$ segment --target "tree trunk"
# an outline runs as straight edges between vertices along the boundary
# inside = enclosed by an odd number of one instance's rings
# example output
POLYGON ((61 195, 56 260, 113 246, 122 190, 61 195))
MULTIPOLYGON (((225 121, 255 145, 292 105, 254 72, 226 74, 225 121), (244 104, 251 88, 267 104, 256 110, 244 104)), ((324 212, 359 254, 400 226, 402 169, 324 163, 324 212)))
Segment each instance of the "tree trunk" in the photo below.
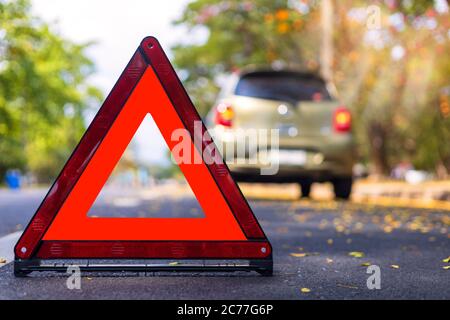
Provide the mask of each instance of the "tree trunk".
POLYGON ((436 175, 438 179, 447 179, 448 177, 448 171, 446 167, 442 161, 440 160, 439 160, 435 167, 435 169, 436 175))
POLYGON ((321 72, 324 79, 328 81, 332 81, 333 69, 333 54, 334 56, 333 47, 333 32, 334 10, 333 0, 321 0, 321 29, 322 33, 321 54, 320 58, 321 62, 321 72))
POLYGON ((372 161, 373 167, 373 172, 376 176, 380 176, 388 174, 389 168, 387 158, 387 152, 386 148, 387 134, 388 130, 380 123, 376 122, 372 122, 369 126, 368 131, 368 135, 370 143, 370 156, 372 161))

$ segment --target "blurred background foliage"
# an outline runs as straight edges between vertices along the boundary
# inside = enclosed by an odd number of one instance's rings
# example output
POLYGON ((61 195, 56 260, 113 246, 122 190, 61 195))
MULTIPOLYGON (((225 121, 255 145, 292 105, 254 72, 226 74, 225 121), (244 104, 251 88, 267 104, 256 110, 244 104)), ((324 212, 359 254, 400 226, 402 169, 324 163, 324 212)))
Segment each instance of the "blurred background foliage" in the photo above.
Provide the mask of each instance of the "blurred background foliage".
MULTIPOLYGON (((448 0, 381 0, 375 1, 345 0, 194 0, 187 5, 174 25, 188 27, 189 34, 202 33, 205 41, 192 41, 183 38, 172 50, 174 63, 188 91, 201 114, 205 114, 213 105, 218 92, 222 75, 250 65, 296 68, 317 72, 324 71, 324 52, 328 54, 326 77, 337 86, 342 103, 352 109, 354 117, 354 131, 357 139, 360 161, 367 165, 372 173, 386 176, 395 165, 404 162, 412 163, 416 168, 434 172, 438 178, 447 178, 450 171, 450 22, 448 0), (332 13, 328 16, 322 15, 326 6, 332 13), (324 39, 329 37, 329 47, 324 48, 324 39)), ((102 99, 100 91, 89 85, 87 79, 96 69, 84 52, 90 44, 77 44, 63 38, 47 24, 31 14, 29 0, 7 1, 0 0, 0 181, 8 169, 16 168, 31 174, 40 181, 46 182, 58 172, 85 130, 85 111, 91 106, 98 108, 102 99)))
POLYGON ((421 0, 382 0, 376 1, 338 0, 262 0, 258 1, 216 0, 197 0, 190 3, 175 24, 188 26, 192 32, 201 31, 207 34, 206 41, 200 44, 182 44, 174 47, 174 62, 185 77, 185 83, 194 101, 203 114, 212 106, 218 89, 216 76, 249 65, 268 65, 282 67, 293 67, 319 72, 322 61, 324 32, 323 25, 331 25, 331 46, 330 79, 338 89, 341 101, 352 109, 354 117, 354 131, 357 138, 360 161, 366 164, 375 175, 386 175, 396 165, 403 162, 411 163, 417 168, 433 172, 440 178, 447 178, 450 168, 450 121, 448 106, 450 79, 450 20, 447 1, 421 0), (324 21, 323 10, 325 5, 332 11, 328 21, 324 21))
POLYGON ((0 1, 0 179, 9 168, 19 169, 24 172, 31 172, 38 181, 47 182, 50 177, 54 177, 62 167, 85 130, 84 111, 89 105, 98 104, 102 97, 99 90, 87 84, 86 79, 94 70, 94 64, 86 57, 84 52, 88 44, 75 44, 53 32, 49 25, 30 14, 30 5, 28 1, 20 0, 16 1, 0 1))

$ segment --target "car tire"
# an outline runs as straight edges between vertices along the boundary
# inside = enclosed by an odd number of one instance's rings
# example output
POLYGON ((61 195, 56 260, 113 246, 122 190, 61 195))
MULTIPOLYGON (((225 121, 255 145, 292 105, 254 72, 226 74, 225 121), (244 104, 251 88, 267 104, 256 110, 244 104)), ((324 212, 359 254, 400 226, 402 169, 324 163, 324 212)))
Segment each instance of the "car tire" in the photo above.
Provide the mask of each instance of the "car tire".
POLYGON ((310 195, 312 183, 311 181, 303 181, 299 183, 301 191, 301 196, 302 198, 306 198, 310 197, 310 195))
POLYGON ((335 178, 332 182, 334 190, 335 196, 336 198, 341 199, 345 199, 345 200, 349 199, 351 193, 353 180, 352 177, 342 177, 340 178, 335 178))

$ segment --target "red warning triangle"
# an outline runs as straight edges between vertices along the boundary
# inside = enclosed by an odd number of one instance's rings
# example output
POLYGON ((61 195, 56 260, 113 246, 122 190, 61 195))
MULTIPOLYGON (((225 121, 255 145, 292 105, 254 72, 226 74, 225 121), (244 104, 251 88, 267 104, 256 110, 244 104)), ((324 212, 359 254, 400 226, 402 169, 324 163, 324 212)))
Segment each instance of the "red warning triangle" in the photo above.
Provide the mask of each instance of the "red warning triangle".
POLYGON ((122 259, 145 258, 172 259, 271 259, 271 247, 249 206, 230 174, 226 164, 220 161, 197 161, 193 163, 180 163, 180 168, 204 212, 205 218, 105 218, 89 217, 87 213, 146 115, 151 114, 169 148, 172 152, 179 141, 173 139, 174 132, 188 132, 188 143, 192 146, 193 156, 201 159, 207 149, 211 150, 211 140, 203 139, 199 135, 198 125, 200 124, 200 135, 207 131, 157 39, 148 36, 142 42, 51 188, 15 247, 16 262, 34 259, 122 259))

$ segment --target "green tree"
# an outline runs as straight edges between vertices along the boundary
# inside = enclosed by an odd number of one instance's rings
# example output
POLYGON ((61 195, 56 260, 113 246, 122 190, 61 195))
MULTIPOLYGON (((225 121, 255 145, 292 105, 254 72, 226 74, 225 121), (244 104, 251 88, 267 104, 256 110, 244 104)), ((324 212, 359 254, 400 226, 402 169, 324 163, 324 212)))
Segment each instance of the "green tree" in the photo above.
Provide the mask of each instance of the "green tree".
POLYGON ((94 70, 94 64, 84 55, 88 44, 76 44, 64 38, 52 30, 51 26, 31 14, 29 1, 25 0, 16 1, 0 1, 0 179, 8 168, 16 168, 32 173, 41 181, 47 181, 55 176, 67 159, 85 129, 83 113, 90 105, 98 102, 101 97, 100 91, 87 83, 86 79, 94 70))
POLYGON ((308 20, 314 17, 306 12, 303 14, 296 10, 285 0, 269 0, 249 1, 231 0, 227 1, 213 0, 196 0, 187 5, 181 17, 174 24, 187 26, 192 32, 198 29, 206 30, 208 35, 205 43, 199 44, 181 44, 173 48, 175 64, 185 77, 184 82, 196 105, 202 115, 211 107, 218 90, 215 80, 215 76, 224 72, 228 72, 251 65, 266 66, 278 61, 287 66, 317 68, 316 54, 319 43, 319 38, 313 36, 308 27, 316 28, 315 24, 308 24, 308 20))
POLYGON ((353 107, 355 117, 356 133, 362 158, 370 163, 374 172, 381 175, 389 173, 392 166, 401 161, 411 161, 416 168, 434 171, 443 178, 450 167, 448 148, 436 143, 438 139, 449 139, 449 122, 439 116, 439 92, 449 84, 449 57, 443 52, 448 52, 450 43, 448 36, 449 12, 436 12, 435 1, 375 1, 381 11, 380 26, 370 32, 367 27, 367 19, 363 16, 367 6, 366 1, 344 0, 336 2, 338 17, 336 25, 336 45, 337 57, 335 67, 335 80, 344 102, 353 107), (367 40, 367 35, 371 32, 380 39, 367 40))

